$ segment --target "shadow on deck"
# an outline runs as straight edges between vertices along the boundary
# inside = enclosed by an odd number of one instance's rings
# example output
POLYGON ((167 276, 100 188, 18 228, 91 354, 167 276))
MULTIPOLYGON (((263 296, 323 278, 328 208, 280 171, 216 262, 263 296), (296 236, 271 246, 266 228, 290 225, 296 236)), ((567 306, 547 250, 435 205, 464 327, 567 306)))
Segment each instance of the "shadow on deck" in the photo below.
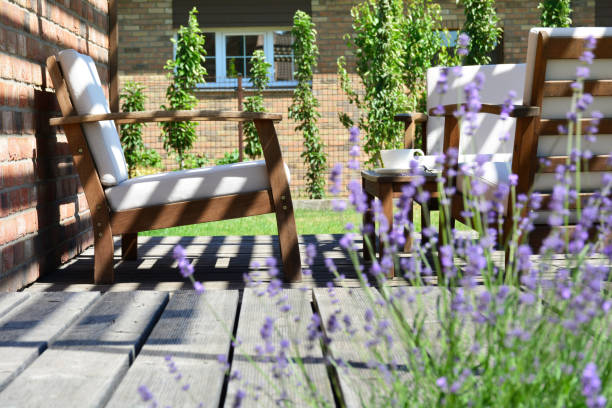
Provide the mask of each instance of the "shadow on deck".
MULTIPOLYGON (((92 246, 76 258, 61 266, 57 270, 42 277, 35 283, 26 289, 27 291, 136 290, 174 290, 191 288, 191 284, 181 276, 172 257, 173 248, 178 244, 185 247, 188 257, 193 260, 195 278, 204 282, 206 289, 241 289, 245 287, 243 276, 246 272, 257 271, 252 266, 255 261, 263 266, 258 269, 260 279, 267 282, 270 278, 265 267, 265 260, 273 255, 277 259, 280 267, 280 254, 277 236, 246 236, 144 237, 138 238, 138 261, 121 261, 120 239, 115 239, 115 285, 92 285, 93 278, 94 252, 92 246)), ((342 235, 321 234, 299 236, 302 267, 306 269, 305 260, 305 249, 308 244, 314 244, 318 252, 312 267, 312 275, 305 275, 300 283, 285 284, 285 287, 323 287, 335 277, 325 266, 325 258, 332 259, 340 274, 344 274, 346 278, 345 286, 359 286, 358 278, 347 254, 338 244, 342 235)), ((402 278, 396 278, 391 284, 406 284, 402 278)), ((361 248, 362 242, 359 237, 356 244, 361 248)))

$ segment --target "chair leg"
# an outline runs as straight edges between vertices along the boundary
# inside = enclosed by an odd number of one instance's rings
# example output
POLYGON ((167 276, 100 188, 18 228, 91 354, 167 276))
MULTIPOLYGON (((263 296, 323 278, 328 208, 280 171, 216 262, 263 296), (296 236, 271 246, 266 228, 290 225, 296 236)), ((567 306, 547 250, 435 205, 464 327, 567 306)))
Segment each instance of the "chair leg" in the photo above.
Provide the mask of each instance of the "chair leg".
POLYGON ((122 235, 122 240, 121 238, 122 248, 122 259, 127 260, 137 260, 137 243, 138 233, 127 233, 122 235))
MULTIPOLYGON (((406 228, 404 230, 405 243, 404 246, 404 252, 410 252, 412 248, 412 231, 411 231, 406 228)), ((413 202, 411 202, 408 211, 408 219, 413 226, 413 213, 414 209, 413 202)))
POLYGON ((281 208, 277 208, 275 212, 276 216, 280 249, 284 275, 284 280, 290 282, 296 282, 302 279, 301 261, 300 257, 296 225, 292 203, 290 195, 288 195, 284 204, 281 208))
POLYGON ((114 269, 113 271, 114 261, 113 257, 114 251, 114 247, 110 225, 99 229, 94 228, 94 284, 110 284, 114 282, 114 269))
MULTIPOLYGON (((374 201, 374 196, 366 192, 367 208, 363 215, 363 226, 371 229, 364 234, 363 241, 363 255, 364 261, 369 262, 372 260, 372 256, 376 257, 375 256, 377 250, 376 245, 375 224, 374 220, 374 216, 372 208, 374 201), (366 243, 366 235, 372 247, 372 254, 370 251, 366 243)), ((366 191, 364 186, 363 191, 366 191)))

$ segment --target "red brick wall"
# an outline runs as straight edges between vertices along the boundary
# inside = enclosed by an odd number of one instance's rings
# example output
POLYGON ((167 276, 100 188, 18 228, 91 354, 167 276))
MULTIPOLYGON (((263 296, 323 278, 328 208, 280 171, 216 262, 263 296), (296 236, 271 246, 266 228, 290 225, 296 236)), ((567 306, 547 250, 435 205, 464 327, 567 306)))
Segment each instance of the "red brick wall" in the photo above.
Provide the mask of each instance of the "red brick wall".
POLYGON ((101 78, 105 81, 107 77, 108 41, 107 0, 50 1, 46 0, 0 0, 0 287, 0 291, 16 290, 35 280, 39 275, 74 256, 93 242, 87 204, 72 163, 65 136, 60 129, 50 128, 47 123, 49 117, 57 114, 58 108, 45 67, 45 60, 47 56, 61 49, 70 47, 92 56, 98 64, 101 78))
MULTIPOLYGON (((503 35, 504 53, 504 62, 509 63, 524 62, 527 48, 527 40, 529 29, 540 25, 540 13, 537 6, 541 0, 496 0, 496 6, 497 14, 500 19, 500 23, 504 31, 503 35)), ((573 26, 595 26, 595 0, 572 0, 572 12, 573 26)), ((449 29, 460 29, 464 20, 463 8, 457 4, 455 0, 441 0, 437 2, 441 5, 444 24, 449 29)))
POLYGON ((172 27, 172 0, 147 0, 143 1, 117 0, 119 32, 119 73, 161 73, 167 60, 172 58, 173 48, 169 40, 175 33, 172 27))

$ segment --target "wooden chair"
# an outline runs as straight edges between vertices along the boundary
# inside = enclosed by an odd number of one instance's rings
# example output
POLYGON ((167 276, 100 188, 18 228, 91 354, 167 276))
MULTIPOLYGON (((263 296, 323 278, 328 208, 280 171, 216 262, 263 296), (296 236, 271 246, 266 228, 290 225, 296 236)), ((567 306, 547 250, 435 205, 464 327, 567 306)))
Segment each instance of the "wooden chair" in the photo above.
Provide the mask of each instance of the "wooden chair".
POLYGON ((50 119, 51 126, 63 126, 91 213, 94 235, 94 283, 110 283, 114 282, 113 259, 113 235, 122 235, 122 256, 126 259, 137 259, 137 233, 147 230, 271 213, 275 212, 278 228, 280 251, 285 281, 297 281, 301 279, 301 263, 287 169, 284 164, 274 124, 282 118, 281 114, 213 111, 154 111, 123 113, 110 113, 93 60, 73 50, 65 50, 47 59, 47 68, 51 76, 63 117, 50 119), (125 161, 116 129, 116 124, 150 122, 185 121, 254 121, 263 148, 264 160, 147 176, 128 179, 125 161))
MULTIPOLYGON (((535 229, 529 235, 529 243, 536 251, 551 230, 547 223, 550 213, 547 209, 553 187, 556 183, 555 170, 559 164, 565 164, 567 159, 567 135, 559 135, 558 126, 567 124, 566 113, 570 110, 573 91, 570 84, 576 80, 576 68, 583 64, 579 59, 585 49, 585 41, 588 36, 596 37, 595 61, 590 67, 591 75, 585 82, 584 90, 594 96, 594 101, 584 116, 589 117, 589 111, 598 110, 605 116, 600 122, 599 133, 595 144, 582 139, 582 147, 590 149, 594 155, 592 159, 580 163, 583 170, 580 201, 583 205, 593 193, 601 187, 603 172, 612 171, 609 161, 612 148, 612 28, 585 27, 581 28, 535 28, 530 31, 529 36, 523 100, 525 105, 516 107, 513 116, 518 118, 514 135, 511 167, 506 162, 492 161, 484 165, 484 178, 489 188, 488 194, 492 194, 500 182, 508 182, 510 171, 518 176, 517 194, 535 192, 542 194, 543 202, 535 217, 535 229)), ((456 109, 456 105, 445 106, 444 149, 460 146, 460 131, 452 112, 456 109)), ((503 234, 500 238, 500 243, 505 243, 511 231, 511 219, 512 209, 507 203, 503 234)), ((461 220, 463 197, 459 194, 454 198, 452 208, 453 218, 461 220)), ((500 107, 483 105, 483 111, 499 115, 500 107)), ((583 119, 579 125, 584 130, 590 125, 591 119, 583 119)), ((575 210, 569 219, 573 223, 577 222, 575 210)), ((458 179, 457 184, 460 194, 462 187, 458 179)), ((527 207, 524 211, 535 211, 527 207)))
MULTIPOLYGON (((468 66, 461 67, 461 74, 457 75, 450 69, 439 67, 430 68, 427 73, 427 109, 429 114, 417 112, 395 115, 395 120, 405 124, 404 141, 405 148, 412 148, 414 144, 416 127, 421 125, 423 134, 422 148, 427 155, 419 161, 427 167, 442 170, 435 162, 436 155, 442 154, 451 146, 458 148, 459 162, 473 162, 477 155, 487 154, 491 160, 507 164, 506 168, 510 168, 513 149, 513 139, 503 140, 505 134, 514 135, 516 126, 516 118, 511 118, 501 123, 497 114, 501 109, 501 105, 508 97, 510 90, 517 92, 512 102, 518 105, 522 104, 522 94, 526 68, 526 64, 498 64, 494 65, 468 66), (467 123, 463 123, 461 131, 452 113, 457 107, 457 102, 465 102, 464 86, 475 79, 477 75, 483 75, 485 86, 481 93, 483 108, 482 113, 478 114, 478 128, 473 135, 466 134, 467 123), (443 70, 447 71, 447 92, 441 95, 437 90, 437 85, 443 70), (435 115, 432 110, 439 105, 445 106, 450 115, 435 115)), ((428 204, 428 210, 438 210, 438 199, 432 199, 428 204)), ((421 226, 429 225, 429 216, 421 210, 421 226)), ((522 109, 516 108, 514 115, 524 113, 522 109)))

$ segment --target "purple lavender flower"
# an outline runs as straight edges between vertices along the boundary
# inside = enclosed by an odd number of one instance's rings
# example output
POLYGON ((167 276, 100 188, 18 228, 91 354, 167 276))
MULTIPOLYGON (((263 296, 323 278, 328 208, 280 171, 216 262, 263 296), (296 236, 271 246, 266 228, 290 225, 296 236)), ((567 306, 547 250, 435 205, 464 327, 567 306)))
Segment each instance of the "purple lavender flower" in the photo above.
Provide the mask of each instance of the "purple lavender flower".
POLYGON ((321 327, 321 320, 320 316, 316 313, 313 313, 310 324, 307 327, 308 335, 308 339, 311 343, 312 342, 318 339, 322 336, 321 327))
POLYGON ((514 108, 513 101, 513 100, 516 96, 516 92, 512 90, 508 92, 508 98, 504 101, 500 115, 501 120, 506 120, 512 112, 514 108))
POLYGON ((606 399, 602 395, 598 395, 601 389, 601 381, 597 372, 597 367, 595 363, 589 362, 585 367, 582 373, 581 381, 582 385, 582 394, 586 399, 587 406, 590 408, 604 408, 606 404, 606 399))
POLYGON ((437 105, 434 109, 433 111, 434 115, 440 115, 440 116, 444 114, 445 112, 444 106, 442 105, 437 105))
POLYGON ((242 402, 246 396, 246 392, 244 390, 240 389, 238 389, 234 397, 234 402, 233 400, 232 407, 235 408, 240 408, 242 404, 242 402))
POLYGON ((202 283, 198 281, 194 281, 193 284, 194 289, 196 292, 196 293, 200 295, 204 293, 205 291, 205 289, 202 283))
POLYGON ((591 50, 595 49, 597 43, 597 39, 593 36, 592 35, 588 35, 585 39, 585 48, 589 50, 591 50))
POLYGON ((330 178, 330 190, 329 188, 330 193, 336 195, 340 193, 341 189, 341 184, 342 180, 341 178, 343 165, 339 163, 335 164, 330 173, 329 180, 330 178))
POLYGON ((147 402, 153 400, 154 402, 154 396, 151 391, 150 391, 146 385, 140 385, 138 388, 138 392, 141 398, 144 402, 147 402))
POLYGON ((436 385, 444 392, 448 392, 448 382, 445 376, 442 377, 438 378, 436 381, 436 385))
POLYGON ((456 52, 459 56, 463 57, 468 55, 468 49, 470 42, 470 38, 466 33, 462 33, 458 36, 457 43, 457 48, 456 52))
POLYGON ((194 274, 194 268, 192 264, 185 258, 183 258, 178 260, 178 264, 179 270, 181 274, 184 277, 188 277, 194 274))
POLYGON ((576 68, 576 74, 577 78, 581 79, 585 79, 586 78, 590 75, 590 71, 588 67, 582 66, 580 66, 576 68))
MULTIPOLYGON (((437 93, 441 94, 445 94, 448 90, 448 68, 444 67, 440 71, 437 83, 436 84, 436 89, 437 93)), ((442 107, 442 111, 443 113, 443 109, 442 107)))
POLYGON ((173 256, 175 260, 183 259, 186 258, 186 252, 184 248, 179 244, 180 245, 176 245, 173 250, 173 256))
POLYGON ((349 133, 349 141, 352 143, 357 143, 359 142, 359 138, 360 132, 358 127, 354 126, 350 128, 349 133))
POLYGON ((592 95, 588 93, 584 93, 576 103, 576 107, 578 111, 584 112, 588 107, 589 105, 593 103, 593 97, 592 95))

